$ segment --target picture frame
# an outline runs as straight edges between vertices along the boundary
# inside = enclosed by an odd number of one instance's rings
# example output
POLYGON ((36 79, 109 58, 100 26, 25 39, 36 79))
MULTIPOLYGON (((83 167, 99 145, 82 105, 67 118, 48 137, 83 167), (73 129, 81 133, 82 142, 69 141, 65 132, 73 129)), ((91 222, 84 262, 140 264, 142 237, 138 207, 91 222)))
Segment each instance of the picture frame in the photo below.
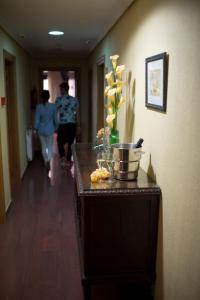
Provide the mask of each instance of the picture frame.
POLYGON ((166 112, 167 104, 167 78, 168 74, 167 65, 167 54, 168 53, 165 52, 149 57, 145 59, 145 101, 146 107, 158 110, 164 112, 166 112))

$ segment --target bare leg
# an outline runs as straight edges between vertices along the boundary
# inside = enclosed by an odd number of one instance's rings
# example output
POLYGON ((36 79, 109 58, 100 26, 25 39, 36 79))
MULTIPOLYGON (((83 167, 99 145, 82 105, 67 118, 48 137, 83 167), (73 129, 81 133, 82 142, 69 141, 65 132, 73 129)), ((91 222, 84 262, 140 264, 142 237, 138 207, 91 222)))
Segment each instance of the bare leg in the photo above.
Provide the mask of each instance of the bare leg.
POLYGON ((44 161, 44 162, 48 161, 48 158, 46 148, 47 150, 46 141, 46 137, 41 135, 39 135, 40 140, 42 149, 42 154, 44 161))

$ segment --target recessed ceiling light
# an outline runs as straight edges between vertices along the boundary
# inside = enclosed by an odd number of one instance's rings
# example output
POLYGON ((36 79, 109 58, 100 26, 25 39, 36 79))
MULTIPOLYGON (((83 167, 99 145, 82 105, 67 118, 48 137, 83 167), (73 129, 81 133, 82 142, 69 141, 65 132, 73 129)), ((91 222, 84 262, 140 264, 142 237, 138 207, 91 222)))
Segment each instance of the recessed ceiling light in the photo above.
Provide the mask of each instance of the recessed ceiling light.
POLYGON ((49 31, 48 34, 51 35, 64 35, 64 32, 62 31, 49 31))

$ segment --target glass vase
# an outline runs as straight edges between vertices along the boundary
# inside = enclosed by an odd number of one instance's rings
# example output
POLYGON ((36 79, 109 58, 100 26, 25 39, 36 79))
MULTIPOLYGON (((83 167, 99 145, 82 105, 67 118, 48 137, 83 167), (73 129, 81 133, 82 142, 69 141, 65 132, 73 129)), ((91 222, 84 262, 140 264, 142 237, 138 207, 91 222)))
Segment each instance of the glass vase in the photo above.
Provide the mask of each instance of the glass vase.
POLYGON ((111 145, 117 143, 119 143, 119 133, 118 129, 114 128, 112 128, 110 134, 110 143, 111 145))

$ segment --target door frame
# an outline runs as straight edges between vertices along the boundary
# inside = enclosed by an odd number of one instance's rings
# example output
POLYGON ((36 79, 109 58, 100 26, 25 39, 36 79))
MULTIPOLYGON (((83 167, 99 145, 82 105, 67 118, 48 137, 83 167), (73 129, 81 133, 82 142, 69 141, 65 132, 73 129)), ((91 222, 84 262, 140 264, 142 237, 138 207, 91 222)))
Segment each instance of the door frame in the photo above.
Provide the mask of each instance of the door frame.
POLYGON ((8 151, 9 167, 9 171, 11 191, 11 198, 12 194, 14 188, 18 185, 21 179, 20 161, 19 140, 18 117, 17 99, 16 80, 16 57, 11 54, 5 50, 3 50, 4 64, 5 91, 6 101, 6 107, 7 131, 8 151), (8 80, 6 77, 6 68, 8 68, 9 75, 8 76, 8 80), (7 88, 7 79, 9 82, 9 95, 7 88), (9 113, 12 117, 7 118, 9 113), (10 175, 12 171, 12 176, 10 175), (11 105, 10 103, 11 100, 11 105))
POLYGON ((103 127, 104 127, 105 123, 105 101, 104 97, 105 79, 105 55, 102 56, 97 59, 97 103, 97 109, 96 126, 96 130, 98 130, 103 127))
POLYGON ((4 187, 3 170, 2 152, 1 141, 1 133, 0 135, 0 222, 1 224, 5 222, 5 200, 4 187))
POLYGON ((93 71, 92 66, 89 66, 88 71, 88 142, 92 142, 93 124, 93 91, 93 71))

